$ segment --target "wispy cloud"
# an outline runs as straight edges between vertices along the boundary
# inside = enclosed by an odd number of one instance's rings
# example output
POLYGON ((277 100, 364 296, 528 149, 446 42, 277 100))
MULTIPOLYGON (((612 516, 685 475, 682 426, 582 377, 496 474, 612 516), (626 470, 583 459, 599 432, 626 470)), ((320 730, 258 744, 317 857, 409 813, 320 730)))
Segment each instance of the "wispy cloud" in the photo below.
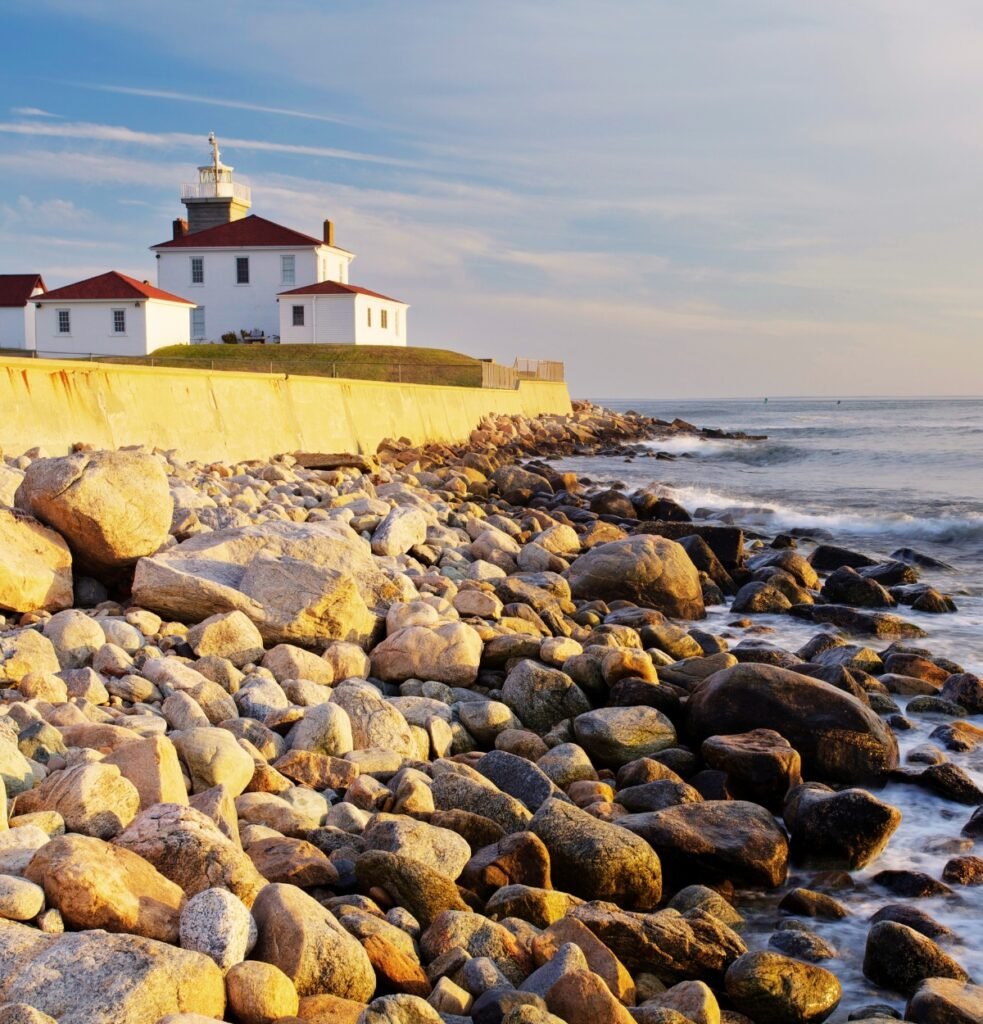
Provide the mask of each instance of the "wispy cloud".
POLYGON ((29 117, 59 118, 63 115, 56 114, 37 107, 14 107, 10 109, 14 115, 29 117))
MULTIPOLYGON (((183 102, 216 107, 250 111, 351 127, 369 127, 367 122, 345 116, 325 114, 291 108, 266 105, 218 97, 203 93, 194 94, 168 90, 76 82, 71 82, 71 86, 90 90, 123 95, 183 102)), ((42 113, 27 108, 19 113, 42 113)))
MULTIPOLYGON (((139 131, 123 126, 84 122, 69 122, 54 124, 40 121, 30 122, 0 122, 0 133, 26 136, 67 138, 163 148, 193 147, 202 151, 204 144, 202 137, 196 134, 180 132, 155 132, 139 131)), ((383 155, 358 152, 351 150, 303 144, 282 143, 266 140, 223 137, 221 144, 244 150, 302 155, 412 169, 425 169, 428 165, 421 162, 383 155)))

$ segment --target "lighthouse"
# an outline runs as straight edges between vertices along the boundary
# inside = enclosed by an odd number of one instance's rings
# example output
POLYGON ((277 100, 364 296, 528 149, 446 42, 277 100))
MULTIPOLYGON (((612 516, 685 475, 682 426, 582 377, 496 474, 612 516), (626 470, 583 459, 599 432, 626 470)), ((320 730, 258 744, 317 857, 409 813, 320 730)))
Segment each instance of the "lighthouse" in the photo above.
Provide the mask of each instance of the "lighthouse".
POLYGON ((251 206, 251 191, 248 185, 234 180, 233 167, 222 164, 216 134, 212 131, 207 138, 212 151, 211 163, 198 167, 198 182, 182 185, 181 198, 187 210, 187 233, 191 234, 210 228, 240 220, 246 216, 251 206))

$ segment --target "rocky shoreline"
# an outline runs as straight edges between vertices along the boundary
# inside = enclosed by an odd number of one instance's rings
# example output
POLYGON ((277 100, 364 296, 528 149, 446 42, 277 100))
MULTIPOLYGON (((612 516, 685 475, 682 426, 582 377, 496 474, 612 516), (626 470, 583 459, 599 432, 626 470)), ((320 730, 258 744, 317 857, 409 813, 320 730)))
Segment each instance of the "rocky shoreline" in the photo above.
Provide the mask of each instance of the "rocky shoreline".
POLYGON ((734 523, 707 522, 654 492, 597 487, 551 465, 558 456, 591 454, 659 458, 658 440, 683 434, 756 440, 577 403, 573 417, 489 417, 462 446, 384 442, 374 457, 303 452, 258 462, 198 464, 147 449, 48 457, 40 449, 0 461, 0 887, 0 1024, 307 1021, 340 1024, 786 1024, 904 1015, 920 1024, 983 1021, 983 992, 960 963, 953 935, 918 904, 983 882, 983 859, 969 852, 983 829, 983 792, 957 761, 983 739, 968 717, 983 713, 983 680, 917 645, 922 632, 897 609, 949 613, 953 599, 919 581, 919 554, 902 550, 888 563, 802 536, 752 537, 734 523), (880 998, 872 1005, 843 1004, 837 952, 816 929, 850 914, 844 894, 889 845, 902 814, 875 792, 886 783, 917 787, 940 798, 952 855, 940 878, 897 868, 873 875, 881 905, 867 927, 862 972, 880 998), (764 612, 815 624, 815 636, 794 652, 770 641, 752 617, 764 612), (745 919, 759 894, 779 892, 774 930, 762 940, 745 919), (926 716, 938 726, 902 766, 897 738, 926 716), (730 604, 731 619, 716 634, 700 627, 706 609, 730 604))

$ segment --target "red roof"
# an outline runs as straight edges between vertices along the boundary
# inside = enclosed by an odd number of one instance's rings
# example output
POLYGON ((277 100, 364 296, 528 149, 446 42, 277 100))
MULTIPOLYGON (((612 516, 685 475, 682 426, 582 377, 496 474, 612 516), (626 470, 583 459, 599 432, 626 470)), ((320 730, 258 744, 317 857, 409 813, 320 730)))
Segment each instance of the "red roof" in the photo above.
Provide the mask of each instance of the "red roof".
POLYGON ((109 272, 50 291, 39 297, 35 301, 94 300, 113 300, 154 299, 194 306, 196 303, 114 271, 109 272))
POLYGON ((326 244, 322 240, 291 229, 255 215, 193 233, 155 245, 150 249, 197 248, 243 248, 258 247, 289 248, 319 246, 326 244))
POLYGON ((405 305, 402 301, 358 286, 346 284, 334 281, 326 281, 293 289, 279 293, 281 295, 310 295, 333 294, 361 294, 405 305))
POLYGON ((0 307, 21 307, 26 306, 36 288, 40 287, 43 292, 47 290, 41 274, 18 274, 0 275, 0 307))

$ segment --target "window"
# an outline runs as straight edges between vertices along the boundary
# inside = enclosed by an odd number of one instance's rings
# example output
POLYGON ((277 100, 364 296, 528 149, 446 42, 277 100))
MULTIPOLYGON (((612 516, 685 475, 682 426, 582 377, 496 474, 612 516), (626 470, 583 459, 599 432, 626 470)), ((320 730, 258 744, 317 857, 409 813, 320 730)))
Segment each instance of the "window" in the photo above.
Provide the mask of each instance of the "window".
POLYGON ((191 257, 191 284, 204 284, 204 262, 203 257, 191 257))
POLYGON ((281 265, 281 283, 286 284, 295 284, 295 256, 291 255, 284 255, 280 257, 281 265))
POLYGON ((205 307, 199 306, 191 309, 191 335, 192 339, 200 340, 206 338, 205 329, 205 307))
POLYGON ((58 333, 63 334, 70 334, 71 332, 70 310, 57 310, 58 328, 58 333))
POLYGON ((126 334, 126 313, 125 309, 112 309, 112 329, 114 334, 126 334))
POLYGON ((249 257, 236 257, 236 284, 240 285, 249 284, 250 280, 249 271, 249 257))
POLYGON ((380 326, 382 329, 386 329, 388 325, 388 312, 385 308, 380 311, 380 326))
POLYGON ((395 312, 395 333, 397 337, 400 335, 400 313, 397 309, 395 312))
POLYGON ((370 327, 372 326, 372 311, 371 307, 367 307, 367 326, 370 327))
POLYGON ((292 325, 296 327, 299 326, 304 326, 305 320, 305 309, 303 305, 292 305, 292 325))

